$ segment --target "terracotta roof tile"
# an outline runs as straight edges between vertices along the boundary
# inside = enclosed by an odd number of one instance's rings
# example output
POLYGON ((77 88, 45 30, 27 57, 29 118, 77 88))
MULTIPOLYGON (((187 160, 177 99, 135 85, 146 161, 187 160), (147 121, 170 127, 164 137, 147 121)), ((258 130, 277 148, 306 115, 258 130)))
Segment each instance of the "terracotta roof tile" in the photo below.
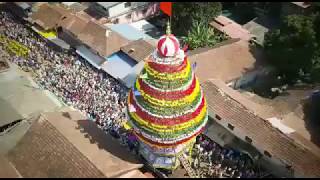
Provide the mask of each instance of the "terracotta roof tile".
POLYGON ((261 118, 241 104, 233 97, 223 91, 221 87, 222 82, 217 80, 210 80, 202 84, 202 87, 205 93, 208 104, 208 110, 217 114, 221 117, 223 121, 226 121, 234 126, 239 131, 245 134, 253 140, 253 145, 263 151, 268 151, 273 157, 293 166, 292 167, 295 171, 307 177, 320 177, 320 161, 319 157, 290 138, 279 130, 275 128, 267 121, 261 118))
POLYGON ((85 120, 78 120, 79 116, 72 114, 66 115, 66 113, 45 113, 37 120, 33 124, 24 137, 20 140, 15 148, 8 153, 8 158, 14 165, 23 177, 111 177, 115 177, 128 172, 143 167, 128 152, 97 127, 93 121, 85 120))
POLYGON ((128 43, 129 41, 117 33, 108 28, 96 23, 97 22, 90 21, 89 22, 78 35, 78 37, 82 42, 86 44, 93 49, 97 51, 100 55, 105 57, 110 55, 120 50, 120 48, 128 43))
POLYGON ((138 39, 140 40, 133 41, 128 44, 128 45, 121 47, 121 51, 122 51, 129 56, 134 59, 134 60, 138 62, 142 61, 146 58, 153 52, 154 48, 155 47, 148 42, 142 39, 138 39))
POLYGON ((82 16, 73 14, 69 14, 66 19, 62 20, 59 25, 63 28, 66 29, 71 32, 76 36, 81 32, 90 20, 91 19, 82 16))
POLYGON ((231 44, 227 44, 219 47, 210 48, 206 48, 202 51, 197 53, 190 52, 189 58, 191 63, 197 62, 197 66, 195 72, 201 83, 206 81, 206 80, 214 78, 221 79, 225 82, 227 82, 239 77, 245 73, 246 69, 253 68, 256 61, 255 57, 254 57, 250 51, 249 44, 245 41, 241 41, 234 42, 233 40, 229 40, 231 44))
POLYGON ((31 19, 40 26, 46 30, 51 29, 57 26, 64 17, 70 13, 70 11, 62 7, 55 5, 50 5, 46 3, 44 3, 39 7, 38 11, 35 12, 31 15, 31 19))
POLYGON ((6 158, 1 155, 0 156, 0 177, 3 178, 17 178, 21 177, 21 176, 14 167, 7 159, 8 158, 6 158))

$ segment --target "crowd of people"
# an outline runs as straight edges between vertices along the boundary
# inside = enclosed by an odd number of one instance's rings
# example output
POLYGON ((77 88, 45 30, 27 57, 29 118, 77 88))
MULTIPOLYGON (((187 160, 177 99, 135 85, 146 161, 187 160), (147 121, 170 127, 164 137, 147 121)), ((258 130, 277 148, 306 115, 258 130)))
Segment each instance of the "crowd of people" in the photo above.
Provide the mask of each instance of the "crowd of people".
POLYGON ((46 45, 46 40, 28 28, 23 24, 19 22, 9 13, 2 11, 0 14, 0 28, 1 34, 8 38, 16 41, 29 48, 30 50, 26 57, 23 57, 12 54, 10 60, 18 65, 24 70, 32 73, 36 82, 43 88, 52 92, 60 98, 65 103, 87 114, 90 119, 95 120, 100 127, 106 130, 113 129, 116 133, 126 118, 126 95, 128 90, 117 81, 105 73, 97 70, 90 64, 75 53, 71 52, 56 51, 46 45))
POLYGON ((198 172, 201 177, 212 177, 212 178, 216 177, 247 178, 259 178, 260 176, 254 163, 252 159, 246 154, 230 149, 224 148, 219 145, 206 136, 202 134, 197 137, 197 140, 194 146, 193 165, 192 163, 194 169, 197 170, 201 169, 203 171, 198 172), (206 165, 206 168, 199 168, 201 163, 206 165))

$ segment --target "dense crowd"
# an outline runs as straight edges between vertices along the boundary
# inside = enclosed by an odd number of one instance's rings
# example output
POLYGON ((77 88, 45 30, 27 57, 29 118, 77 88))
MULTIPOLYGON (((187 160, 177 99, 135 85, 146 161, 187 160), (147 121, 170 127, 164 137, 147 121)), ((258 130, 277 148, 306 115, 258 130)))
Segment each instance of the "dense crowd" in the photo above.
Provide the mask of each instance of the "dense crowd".
POLYGON ((126 88, 122 86, 119 82, 108 75, 95 69, 86 61, 73 52, 67 53, 54 50, 47 45, 44 39, 30 30, 22 24, 18 22, 9 14, 5 12, 1 12, 0 17, 0 29, 1 33, 10 39, 17 41, 30 49, 29 54, 25 57, 21 57, 14 55, 10 56, 10 60, 20 66, 23 70, 31 72, 39 85, 45 89, 49 90, 62 99, 63 102, 76 108, 87 114, 89 118, 95 120, 99 126, 107 130, 111 128, 117 132, 121 125, 122 121, 126 119, 126 88))
POLYGON ((201 135, 197 137, 197 141, 194 147, 194 155, 193 168, 197 170, 202 169, 197 173, 202 177, 218 177, 223 178, 221 177, 242 178, 257 178, 261 177, 257 168, 250 157, 246 154, 244 154, 235 150, 224 148, 219 145, 206 136, 205 135, 201 135), (201 163, 207 166, 204 168, 199 168, 201 163))

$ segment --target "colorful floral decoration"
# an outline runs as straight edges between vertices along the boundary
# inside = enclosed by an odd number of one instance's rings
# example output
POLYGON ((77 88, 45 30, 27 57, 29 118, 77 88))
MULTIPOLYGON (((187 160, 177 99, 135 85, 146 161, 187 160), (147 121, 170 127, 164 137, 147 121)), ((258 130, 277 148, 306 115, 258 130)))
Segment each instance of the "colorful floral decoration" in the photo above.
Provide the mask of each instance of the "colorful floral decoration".
POLYGON ((182 153, 189 153, 195 141, 196 136, 203 131, 208 119, 206 100, 197 78, 192 70, 190 63, 184 53, 180 48, 179 41, 171 34, 166 34, 159 39, 157 49, 149 57, 150 59, 146 62, 145 66, 133 87, 129 92, 128 101, 128 114, 130 118, 128 122, 133 129, 134 133, 140 142, 140 153, 156 168, 175 169, 179 164, 178 156, 182 153))

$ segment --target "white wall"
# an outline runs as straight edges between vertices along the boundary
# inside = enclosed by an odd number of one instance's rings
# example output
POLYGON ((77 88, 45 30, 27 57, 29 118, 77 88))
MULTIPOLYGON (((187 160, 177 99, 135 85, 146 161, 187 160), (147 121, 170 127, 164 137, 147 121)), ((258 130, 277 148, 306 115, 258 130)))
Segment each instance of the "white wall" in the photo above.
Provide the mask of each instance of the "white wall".
POLYGON ((108 9, 109 13, 109 17, 111 18, 115 16, 117 16, 122 13, 124 13, 130 10, 132 8, 132 4, 131 2, 131 6, 130 6, 126 8, 125 6, 125 2, 118 4, 108 9))
MULTIPOLYGON (((146 6, 143 8, 139 8, 131 10, 129 11, 131 12, 125 13, 125 12, 129 10, 124 11, 121 10, 122 13, 117 13, 117 15, 113 14, 114 16, 113 18, 111 14, 110 14, 109 18, 110 16, 111 21, 115 21, 117 18, 119 24, 124 23, 130 23, 138 21, 142 19, 144 19, 157 13, 159 9, 158 7, 159 7, 158 3, 153 3, 146 6)), ((125 5, 122 2, 123 6, 125 5)), ((140 4, 139 6, 141 6, 140 4)), ((126 9, 128 9, 127 7, 126 9)), ((110 11, 109 13, 111 13, 110 11)))

